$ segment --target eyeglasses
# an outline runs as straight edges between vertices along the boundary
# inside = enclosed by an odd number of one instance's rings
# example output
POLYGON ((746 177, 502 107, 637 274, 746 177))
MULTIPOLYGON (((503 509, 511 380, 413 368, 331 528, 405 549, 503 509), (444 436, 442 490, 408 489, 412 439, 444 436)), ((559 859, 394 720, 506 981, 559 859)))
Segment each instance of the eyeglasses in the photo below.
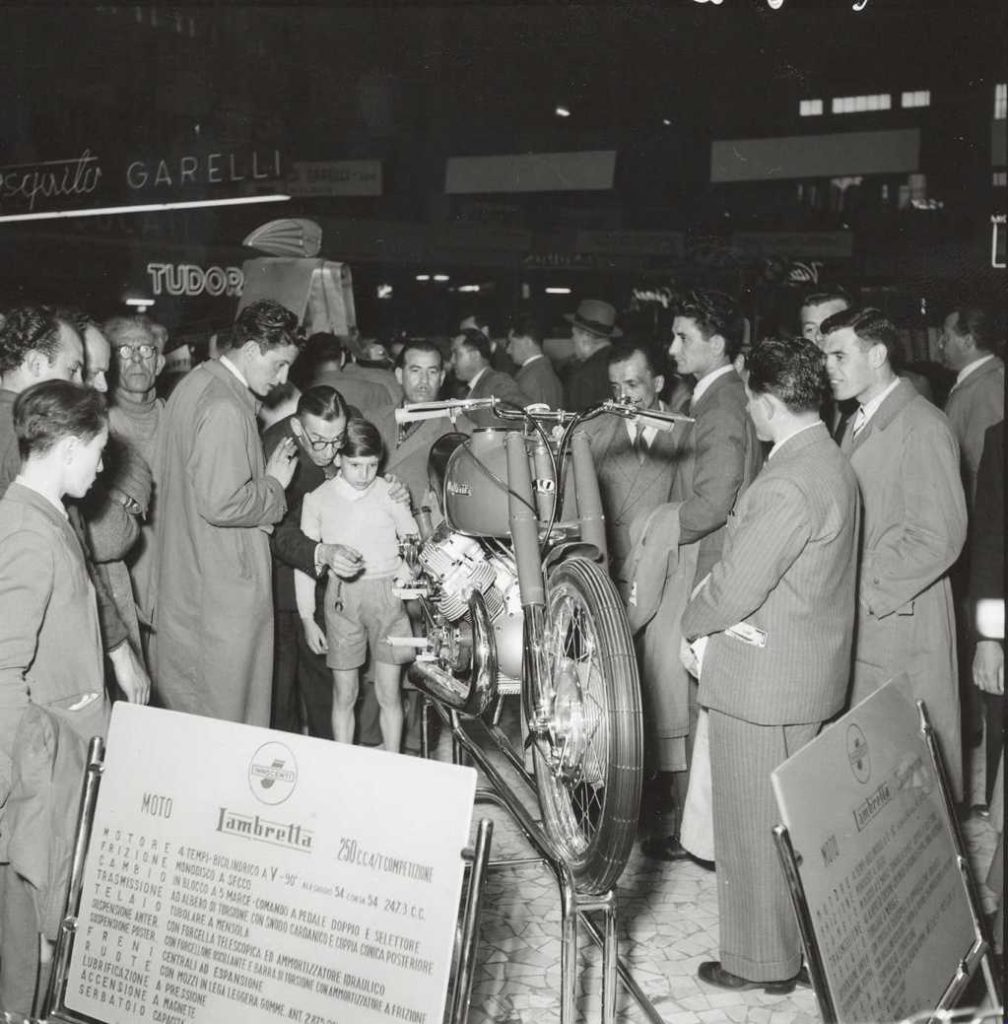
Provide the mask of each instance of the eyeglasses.
POLYGON ((314 437, 305 430, 304 437, 308 442, 313 451, 324 451, 328 449, 338 450, 342 448, 346 440, 346 433, 344 432, 332 439, 326 439, 314 437))
POLYGON ((144 343, 136 346, 126 345, 122 345, 117 348, 117 352, 120 358, 124 360, 137 359, 150 359, 157 351, 156 345, 144 343))

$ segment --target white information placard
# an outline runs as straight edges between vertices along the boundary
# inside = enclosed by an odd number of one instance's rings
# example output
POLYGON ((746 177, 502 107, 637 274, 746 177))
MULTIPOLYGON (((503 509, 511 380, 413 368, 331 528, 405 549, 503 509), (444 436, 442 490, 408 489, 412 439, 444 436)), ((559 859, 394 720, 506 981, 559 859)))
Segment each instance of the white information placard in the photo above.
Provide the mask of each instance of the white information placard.
POLYGON ((278 732, 121 703, 115 706, 85 871, 83 892, 65 999, 67 1010, 113 1024, 212 1024, 255 1024, 288 1020, 311 1024, 364 1024, 375 1021, 440 1024, 444 1010, 464 865, 460 854, 468 840, 477 777, 475 770, 278 732))

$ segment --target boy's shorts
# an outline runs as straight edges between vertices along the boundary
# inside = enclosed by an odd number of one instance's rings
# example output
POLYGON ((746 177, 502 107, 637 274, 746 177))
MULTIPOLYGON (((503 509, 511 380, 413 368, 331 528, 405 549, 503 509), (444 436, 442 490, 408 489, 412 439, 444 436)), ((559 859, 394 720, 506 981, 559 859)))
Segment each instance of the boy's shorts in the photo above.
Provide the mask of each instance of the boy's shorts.
POLYGON ((411 637, 412 629, 403 602, 393 591, 394 576, 387 576, 343 581, 331 574, 327 587, 324 606, 326 635, 328 650, 325 661, 328 667, 341 670, 358 669, 364 664, 369 646, 373 661, 388 664, 404 664, 412 661, 415 652, 409 647, 393 647, 384 640, 389 635, 411 637))

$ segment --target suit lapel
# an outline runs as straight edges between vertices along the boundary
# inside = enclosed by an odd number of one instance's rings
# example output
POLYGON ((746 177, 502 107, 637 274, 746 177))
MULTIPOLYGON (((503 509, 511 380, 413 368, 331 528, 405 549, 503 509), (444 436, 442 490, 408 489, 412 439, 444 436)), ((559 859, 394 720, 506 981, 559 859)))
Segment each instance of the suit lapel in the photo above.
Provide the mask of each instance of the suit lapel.
POLYGON ((852 427, 855 417, 851 418, 844 436, 841 450, 850 456, 854 455, 876 431, 883 431, 909 403, 918 397, 918 391, 907 381, 902 378, 892 393, 885 399, 865 426, 854 437, 852 427))

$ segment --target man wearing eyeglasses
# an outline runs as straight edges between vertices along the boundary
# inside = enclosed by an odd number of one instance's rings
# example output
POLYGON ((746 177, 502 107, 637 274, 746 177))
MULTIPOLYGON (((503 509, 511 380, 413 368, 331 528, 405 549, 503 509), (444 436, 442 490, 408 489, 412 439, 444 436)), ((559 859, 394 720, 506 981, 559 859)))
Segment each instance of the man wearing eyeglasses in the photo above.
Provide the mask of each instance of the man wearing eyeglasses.
MULTIPOLYGON (((110 434, 122 444, 128 446, 131 457, 140 457, 149 467, 153 459, 154 439, 165 402, 156 394, 156 381, 165 364, 163 349, 168 334, 161 326, 141 315, 113 317, 104 324, 102 331, 111 348, 113 377, 109 415, 110 434)), ((151 578, 154 537, 154 507, 151 499, 141 530, 141 536, 131 551, 127 562, 141 620, 149 623, 151 614, 148 600, 151 578)))
MULTIPOLYGON (((302 724, 302 703, 310 735, 331 740, 332 677, 323 657, 311 652, 300 623, 294 591, 293 570, 297 568, 320 580, 327 571, 350 577, 360 572, 359 554, 342 544, 322 544, 305 537, 300 528, 302 498, 336 473, 336 457, 345 439, 347 418, 357 411, 347 406, 339 392, 325 384, 308 388, 299 398, 296 412, 268 428, 262 439, 267 459, 285 438, 296 441, 297 468, 286 490, 287 512, 269 540, 274 562, 273 582, 275 631, 271 728, 300 733, 302 724)), ((322 636, 325 628, 316 622, 322 636)))

